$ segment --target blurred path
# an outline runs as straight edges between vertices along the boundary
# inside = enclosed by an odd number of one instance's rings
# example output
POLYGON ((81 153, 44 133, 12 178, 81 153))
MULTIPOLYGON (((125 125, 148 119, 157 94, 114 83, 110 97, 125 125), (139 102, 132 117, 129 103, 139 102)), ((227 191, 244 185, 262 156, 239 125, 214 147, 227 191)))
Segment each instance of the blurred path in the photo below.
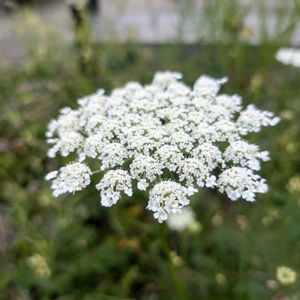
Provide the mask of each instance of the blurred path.
MULTIPOLYGON (((159 43, 180 40, 190 44, 200 38, 209 42, 209 34, 202 29, 201 22, 200 13, 203 8, 203 4, 204 0, 137 0, 99 0, 101 3, 101 14, 94 17, 92 21, 96 39, 100 41, 107 39, 112 39, 125 40, 130 36, 144 43, 159 43)), ((72 26, 67 1, 56 1, 52 0, 48 4, 40 5, 37 10, 42 19, 53 26, 63 40, 68 41, 72 41, 72 26)), ((21 46, 16 37, 14 30, 14 21, 11 16, 0 14, 0 57, 6 61, 17 63, 23 59, 23 52, 21 46)), ((252 7, 249 13, 244 20, 244 25, 250 30, 251 34, 248 38, 250 43, 259 43, 259 38, 258 34, 260 26, 258 12, 252 7)), ((278 4, 282 4, 281 0, 264 0, 263 2, 267 7, 266 13, 267 19, 266 25, 270 31, 274 30, 276 24, 278 4)), ((259 1, 247 0, 240 0, 243 5, 251 7, 255 3, 259 3, 259 1)), ((300 44, 300 33, 293 36, 293 44, 300 44)), ((290 2, 286 1, 286 6, 290 2)))

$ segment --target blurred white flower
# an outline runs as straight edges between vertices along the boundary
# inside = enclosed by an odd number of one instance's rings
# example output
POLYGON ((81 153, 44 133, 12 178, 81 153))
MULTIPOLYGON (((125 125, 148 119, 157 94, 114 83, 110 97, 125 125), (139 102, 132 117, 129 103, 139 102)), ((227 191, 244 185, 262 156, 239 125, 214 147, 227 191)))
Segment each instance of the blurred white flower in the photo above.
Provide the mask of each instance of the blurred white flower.
POLYGON ((280 48, 277 52, 275 58, 280 62, 287 65, 291 65, 295 67, 300 67, 300 49, 292 48, 280 48))
POLYGON ((181 211, 175 214, 170 215, 167 221, 167 224, 170 229, 181 232, 190 227, 195 228, 196 218, 195 220, 195 215, 193 211, 190 207, 185 207, 181 209, 181 211))
POLYGON ((110 206, 118 202, 124 193, 131 197, 134 187, 150 192, 147 208, 152 211, 156 219, 161 222, 178 213, 188 204, 190 196, 202 187, 215 188, 224 193, 232 200, 242 198, 254 202, 256 193, 263 193, 267 191, 266 181, 254 172, 261 168, 261 162, 269 159, 268 152, 260 150, 258 145, 249 144, 246 140, 247 133, 260 131, 262 127, 276 125, 280 120, 270 112, 259 110, 253 104, 242 110, 242 99, 237 95, 218 94, 222 86, 228 78, 214 79, 205 75, 200 77, 192 88, 180 81, 182 74, 175 72, 157 72, 151 84, 143 86, 136 82, 129 82, 124 87, 113 90, 109 96, 102 90, 78 100, 79 109, 64 108, 60 110, 60 115, 49 123, 46 136, 51 146, 47 154, 51 157, 58 155, 75 157, 76 161, 48 174, 47 179, 52 181, 51 187, 55 196, 65 193, 78 191, 90 184, 92 173, 101 173, 101 181, 95 186, 100 192, 102 206, 110 206))

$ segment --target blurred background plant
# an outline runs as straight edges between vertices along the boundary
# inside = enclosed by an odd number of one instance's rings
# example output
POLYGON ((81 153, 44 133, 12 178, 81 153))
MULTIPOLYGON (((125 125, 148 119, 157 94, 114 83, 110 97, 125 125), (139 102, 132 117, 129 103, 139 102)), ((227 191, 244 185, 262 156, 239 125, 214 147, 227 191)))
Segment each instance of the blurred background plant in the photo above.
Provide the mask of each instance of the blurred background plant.
POLYGON ((31 0, 31 6, 23 8, 21 1, 13 15, 16 31, 26 54, 24 60, 15 64, 0 63, 0 132, 0 299, 221 299, 300 299, 300 173, 300 123, 300 110, 299 69, 281 65, 273 59, 277 49, 288 44, 297 28, 300 9, 298 1, 276 1, 275 24, 271 33, 267 23, 268 1, 258 1, 251 3, 259 15, 260 31, 256 32, 244 22, 250 8, 237 0, 204 2, 201 13, 196 14, 196 1, 174 2, 179 22, 176 38, 170 43, 144 45, 132 36, 122 41, 113 37, 98 44, 85 6, 74 6, 70 20, 73 30, 71 42, 62 39, 49 23, 42 21, 31 0), (99 194, 91 191, 54 199, 44 178, 45 173, 57 166, 46 158, 47 147, 44 136, 46 124, 61 107, 68 105, 74 108, 76 99, 103 87, 108 91, 129 81, 149 82, 154 71, 167 69, 181 71, 189 85, 202 73, 218 77, 228 75, 230 79, 224 91, 242 95, 246 104, 252 102, 281 116, 282 123, 253 138, 271 152, 272 160, 263 166, 263 176, 268 179, 271 190, 252 205, 243 201, 232 204, 228 199, 204 190, 193 198, 193 224, 180 231, 157 224, 144 210, 145 202, 142 194, 136 193, 135 199, 129 199, 109 209, 99 206, 99 194), (197 42, 186 44, 181 35, 185 35, 184 26, 195 28, 198 34, 197 42), (163 246, 160 237, 162 229, 168 244, 163 246), (254 35, 259 37, 257 46, 250 45, 254 35), (183 294, 175 293, 174 282, 183 294), (172 252, 164 251, 166 245, 172 252))

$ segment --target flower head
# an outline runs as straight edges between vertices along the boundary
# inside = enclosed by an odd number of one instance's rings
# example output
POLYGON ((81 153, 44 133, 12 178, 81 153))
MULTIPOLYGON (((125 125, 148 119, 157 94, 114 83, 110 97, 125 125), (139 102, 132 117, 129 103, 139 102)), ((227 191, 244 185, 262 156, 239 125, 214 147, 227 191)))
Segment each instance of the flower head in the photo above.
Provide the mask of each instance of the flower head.
POLYGON ((292 284, 296 281, 297 277, 297 273, 295 271, 288 267, 284 266, 279 266, 276 271, 276 277, 279 282, 284 285, 288 285, 292 284))
POLYGON ((51 158, 57 155, 77 157, 76 161, 48 174, 47 179, 52 181, 51 187, 55 196, 68 192, 72 193, 87 187, 90 183, 91 169, 102 173, 100 181, 95 187, 100 190, 101 204, 106 207, 116 204, 121 198, 123 193, 131 197, 134 187, 149 193, 149 201, 146 207, 154 213, 154 217, 160 222, 166 220, 170 215, 179 213, 189 202, 189 197, 201 187, 216 188, 233 200, 241 198, 251 201, 255 200, 256 193, 263 193, 267 191, 265 180, 255 173, 261 169, 261 162, 269 159, 267 151, 261 151, 257 145, 249 144, 245 138, 248 133, 261 131, 262 127, 276 125, 279 119, 270 112, 261 110, 252 105, 243 110, 241 97, 234 95, 219 94, 220 89, 228 78, 214 79, 205 75, 200 77, 192 88, 180 81, 182 74, 175 72, 157 72, 151 84, 143 86, 136 82, 129 82, 124 87, 113 90, 109 96, 102 90, 78 100, 79 109, 63 108, 58 117, 50 122, 46 134, 50 147, 48 154, 51 158))
POLYGON ((101 204, 104 206, 109 207, 116 203, 121 197, 121 191, 130 196, 132 195, 132 191, 131 178, 127 171, 118 169, 116 170, 111 170, 106 173, 101 180, 96 186, 97 189, 100 190, 101 200, 101 204))
POLYGON ((188 205, 190 201, 189 201, 188 197, 194 193, 194 190, 190 188, 187 188, 174 181, 162 181, 154 186, 154 187, 150 192, 149 196, 149 200, 147 208, 148 209, 154 212, 154 218, 158 219, 158 223, 159 222, 165 221, 168 217, 169 214, 176 213, 180 212, 182 207, 188 205))
POLYGON ((53 195, 57 197, 59 195, 67 192, 72 193, 81 190, 90 184, 90 178, 91 172, 90 168, 86 165, 78 162, 74 162, 67 165, 59 169, 59 171, 53 171, 47 174, 45 180, 53 180, 51 186, 53 190, 53 195))

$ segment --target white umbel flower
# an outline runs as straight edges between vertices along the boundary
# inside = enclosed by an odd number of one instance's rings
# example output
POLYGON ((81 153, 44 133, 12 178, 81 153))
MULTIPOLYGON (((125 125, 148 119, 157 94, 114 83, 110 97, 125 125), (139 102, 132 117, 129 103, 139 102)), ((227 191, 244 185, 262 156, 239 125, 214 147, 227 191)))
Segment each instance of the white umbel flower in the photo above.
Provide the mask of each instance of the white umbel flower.
POLYGON ((193 158, 188 158, 183 160, 182 159, 180 166, 180 173, 179 180, 181 181, 185 181, 187 186, 192 187, 193 187, 195 183, 200 187, 204 186, 207 179, 209 179, 210 175, 209 170, 206 165, 202 163, 199 159, 193 158))
POLYGON ((208 170, 212 170, 216 168, 218 165, 223 164, 222 153, 218 148, 211 143, 210 142, 206 142, 201 144, 195 148, 194 148, 192 152, 192 156, 200 161, 208 170))
POLYGON ((280 120, 278 117, 274 117, 274 115, 272 112, 259 110, 255 106, 251 104, 245 110, 241 112, 239 117, 236 122, 239 131, 241 135, 245 135, 250 132, 258 132, 260 131, 262 127, 269 126, 274 126, 278 124, 280 120))
POLYGON ((255 193, 265 193, 268 189, 264 179, 263 179, 258 175, 254 174, 253 171, 247 168, 237 167, 233 167, 228 169, 221 173, 218 179, 217 183, 218 187, 221 192, 226 192, 228 196, 231 200, 237 200, 238 198, 242 198, 246 200, 251 202, 255 200, 255 193))
POLYGON ((260 168, 260 160, 265 161, 269 160, 269 155, 267 151, 259 151, 259 147, 256 145, 250 144, 244 141, 234 141, 226 148, 224 154, 224 158, 226 162, 232 162, 236 165, 239 165, 243 167, 247 167, 253 170, 259 170, 260 168))
POLYGON ((91 180, 90 181, 91 172, 90 168, 86 165, 78 162, 74 162, 67 165, 59 169, 59 171, 53 171, 47 174, 45 178, 47 180, 53 180, 51 186, 53 190, 53 195, 57 197, 61 194, 66 193, 72 193, 81 190, 90 184, 91 180))
POLYGON ((280 62, 286 65, 291 65, 295 67, 300 67, 300 49, 292 48, 280 48, 277 52, 275 58, 280 62))
POLYGON ((84 143, 83 146, 83 150, 81 154, 82 154, 83 159, 86 157, 96 158, 101 152, 105 144, 102 139, 102 136, 99 134, 92 134, 86 138, 84 143))
POLYGON ((60 136, 60 139, 49 139, 48 141, 49 143, 53 143, 54 145, 53 147, 49 149, 48 154, 49 157, 55 157, 56 153, 60 152, 62 156, 67 156, 71 153, 81 148, 84 141, 84 140, 83 136, 79 133, 74 131, 68 131, 66 132, 60 136))
POLYGON ((170 214, 176 213, 189 203, 189 196, 197 189, 204 187, 218 190, 227 194, 230 199, 235 200, 241 198, 254 202, 256 194, 268 191, 265 180, 255 173, 261 166, 261 162, 269 159, 267 151, 261 151, 258 146, 247 143, 246 134, 253 132, 259 132, 263 127, 276 125, 280 120, 270 112, 261 110, 252 105, 243 110, 241 96, 220 94, 219 91, 228 78, 216 79, 204 75, 199 78, 192 88, 180 81, 182 76, 179 72, 157 72, 152 82, 145 86, 137 82, 130 82, 107 95, 101 90, 78 100, 79 109, 61 108, 58 118, 50 121, 46 135, 50 148, 47 154, 51 157, 58 155, 75 157, 75 162, 47 175, 47 179, 52 180, 52 189, 55 196, 65 193, 78 191, 89 185, 91 173, 103 172, 101 181, 95 187, 100 190, 101 202, 103 206, 111 206, 121 199, 122 194, 133 195, 132 186, 149 193, 148 209, 154 212, 154 217, 160 222, 166 220, 170 214))
POLYGON ((110 143, 112 144, 107 144, 103 147, 99 157, 102 162, 101 169, 104 170, 110 168, 112 168, 118 166, 122 166, 123 164, 129 157, 127 149, 121 144, 119 143, 110 143))
POLYGON ((208 76, 204 75, 203 75, 195 82, 194 86, 194 90, 198 93, 202 95, 216 95, 220 89, 222 85, 223 84, 228 81, 227 77, 222 78, 217 80, 208 76))
POLYGON ((145 190, 149 186, 149 182, 153 182, 158 176, 162 175, 162 167, 158 161, 150 156, 149 156, 142 155, 135 157, 130 166, 130 171, 132 178, 137 179, 138 183, 137 187, 141 190, 145 190))
POLYGON ((119 170, 111 170, 106 173, 101 180, 96 186, 97 189, 100 190, 101 200, 101 204, 104 206, 109 207, 116 203, 121 197, 121 192, 123 192, 129 196, 131 196, 132 192, 131 177, 127 171, 118 169, 119 170))
POLYGON ((164 168, 171 170, 169 171, 177 171, 184 157, 183 153, 176 147, 174 146, 168 145, 164 145, 158 149, 155 155, 156 158, 160 161, 164 168))
POLYGON ((150 190, 149 196, 149 200, 147 208, 148 209, 154 212, 154 217, 160 223, 168 219, 168 215, 173 213, 177 213, 181 211, 181 208, 189 204, 190 202, 188 198, 190 196, 194 193, 194 189, 185 187, 176 182, 172 181, 162 181, 154 186, 152 190, 150 190))

